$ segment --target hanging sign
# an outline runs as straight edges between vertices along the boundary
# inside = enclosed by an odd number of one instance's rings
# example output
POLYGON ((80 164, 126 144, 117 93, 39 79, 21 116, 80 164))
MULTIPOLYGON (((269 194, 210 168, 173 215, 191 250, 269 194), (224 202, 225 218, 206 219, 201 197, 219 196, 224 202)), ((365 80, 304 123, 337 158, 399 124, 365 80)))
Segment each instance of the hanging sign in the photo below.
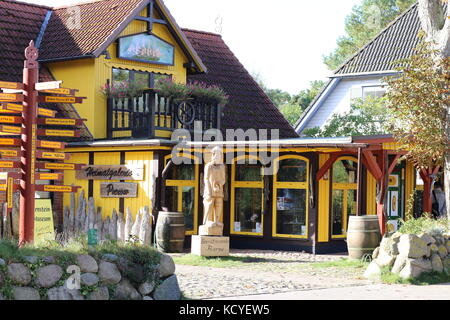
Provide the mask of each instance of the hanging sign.
POLYGON ((40 91, 44 90, 48 90, 59 89, 62 83, 62 81, 51 81, 47 82, 35 83, 35 90, 40 91))
POLYGON ((24 87, 23 83, 10 82, 0 81, 0 88, 5 89, 21 90, 25 88, 24 87))
POLYGON ((137 198, 138 183, 100 183, 100 194, 102 198, 137 198))
POLYGON ((53 215, 52 207, 50 199, 36 199, 35 202, 34 230, 34 241, 37 243, 42 241, 51 240, 55 240, 54 228, 53 215))
POLYGON ((5 93, 0 93, 0 101, 5 102, 10 101, 19 102, 23 102, 24 100, 24 96, 23 94, 5 93))
POLYGON ((54 96, 39 96, 38 98, 38 102, 43 103, 68 103, 72 104, 77 103, 83 103, 83 99, 85 99, 85 97, 72 97, 54 96))
POLYGON ((87 166, 83 166, 82 170, 77 171, 76 175, 77 179, 84 180, 129 180, 140 181, 144 180, 144 168, 130 165, 116 165, 112 166, 104 165, 89 165, 87 166))

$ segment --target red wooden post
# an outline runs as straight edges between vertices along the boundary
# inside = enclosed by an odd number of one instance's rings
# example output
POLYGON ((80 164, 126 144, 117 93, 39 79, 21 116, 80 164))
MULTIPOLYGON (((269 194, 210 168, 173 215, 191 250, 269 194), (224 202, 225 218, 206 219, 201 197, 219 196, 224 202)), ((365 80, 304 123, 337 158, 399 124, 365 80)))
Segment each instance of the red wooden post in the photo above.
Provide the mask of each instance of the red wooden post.
POLYGON ((25 59, 23 74, 23 82, 25 86, 25 96, 23 113, 25 132, 22 136, 22 160, 23 178, 21 182, 20 211, 19 238, 19 245, 21 246, 26 243, 31 243, 34 239, 35 184, 35 163, 37 124, 37 92, 35 89, 35 85, 39 80, 38 49, 34 47, 34 43, 32 40, 29 46, 25 50, 25 59))

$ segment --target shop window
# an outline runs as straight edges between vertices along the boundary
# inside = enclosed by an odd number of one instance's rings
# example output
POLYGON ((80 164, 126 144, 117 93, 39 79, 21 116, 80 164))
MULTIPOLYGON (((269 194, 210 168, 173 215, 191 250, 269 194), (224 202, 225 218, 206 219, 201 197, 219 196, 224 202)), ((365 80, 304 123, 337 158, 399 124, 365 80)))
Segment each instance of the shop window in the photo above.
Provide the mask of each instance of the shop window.
POLYGON ((234 160, 232 167, 231 216, 231 234, 258 235, 263 235, 263 203, 264 199, 263 194, 264 187, 262 171, 262 166, 259 164, 252 164, 257 160, 251 162, 247 160, 245 164, 235 163, 243 158, 238 158, 234 160))
POLYGON ((337 160, 333 166, 332 182, 332 208, 331 212, 332 230, 332 236, 335 238, 345 237, 347 233, 348 221, 349 216, 356 215, 357 178, 357 159, 350 157, 342 157, 337 160))
POLYGON ((309 171, 308 167, 309 163, 308 159, 298 156, 283 156, 277 160, 278 171, 274 178, 273 207, 273 236, 278 237, 303 238, 307 238, 308 212, 308 187, 309 171))
MULTIPOLYGON (((198 182, 199 172, 198 165, 194 164, 184 164, 180 165, 174 165, 170 171, 166 181, 165 194, 168 207, 169 210, 175 212, 182 212, 185 216, 186 234, 189 235, 197 234, 198 224, 198 182)), ((170 156, 166 158, 166 164, 169 160, 170 156)))

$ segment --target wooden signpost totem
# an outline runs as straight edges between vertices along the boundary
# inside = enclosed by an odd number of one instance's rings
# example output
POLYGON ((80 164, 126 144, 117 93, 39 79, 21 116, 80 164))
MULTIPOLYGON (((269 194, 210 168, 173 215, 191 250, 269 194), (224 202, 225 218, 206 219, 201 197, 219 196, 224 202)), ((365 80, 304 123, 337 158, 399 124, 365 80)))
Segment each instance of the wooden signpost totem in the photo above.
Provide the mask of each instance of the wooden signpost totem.
POLYGON ((55 81, 39 83, 38 49, 34 47, 33 40, 25 50, 25 59, 23 74, 23 83, 5 82, 0 80, 0 87, 2 91, 0 95, 0 152, 1 159, 0 168, 7 173, 6 181, 0 181, 0 193, 6 193, 8 214, 11 214, 13 192, 18 189, 20 193, 19 244, 31 243, 34 239, 35 191, 52 192, 76 192, 79 187, 56 185, 36 185, 37 180, 56 181, 63 181, 63 173, 49 173, 48 170, 57 170, 59 171, 80 169, 82 165, 38 161, 42 160, 66 160, 70 157, 62 151, 66 144, 62 142, 41 140, 41 137, 80 137, 80 131, 70 127, 82 125, 84 120, 55 118, 57 112, 44 108, 38 108, 38 103, 82 103, 84 97, 77 97, 73 96, 77 90, 73 89, 60 88, 62 81, 55 81), (65 129, 37 128, 47 125, 62 127, 65 129), (9 138, 4 136, 20 136, 20 139, 15 137, 9 138), (46 172, 37 172, 38 169, 47 170, 46 172), (58 94, 54 96, 48 94, 58 94))

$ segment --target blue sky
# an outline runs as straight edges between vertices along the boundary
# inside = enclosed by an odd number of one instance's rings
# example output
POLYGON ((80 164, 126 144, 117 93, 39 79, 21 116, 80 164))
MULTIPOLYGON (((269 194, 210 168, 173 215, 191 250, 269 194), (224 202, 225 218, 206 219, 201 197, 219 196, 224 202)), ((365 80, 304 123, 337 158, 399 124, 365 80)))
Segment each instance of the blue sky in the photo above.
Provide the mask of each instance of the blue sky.
MULTIPOLYGON (((166 5, 181 27, 220 33, 225 41, 241 62, 251 73, 258 74, 269 88, 278 88, 293 94, 308 87, 310 81, 315 80, 326 79, 330 72, 322 61, 322 56, 332 51, 336 46, 336 39, 344 33, 345 17, 350 13, 353 6, 359 4, 362 0, 326 0, 316 1, 294 0, 280 0, 276 1, 266 0, 164 0, 166 5)), ((60 6, 81 2, 78 0, 29 0, 25 1, 53 6, 60 6)))

